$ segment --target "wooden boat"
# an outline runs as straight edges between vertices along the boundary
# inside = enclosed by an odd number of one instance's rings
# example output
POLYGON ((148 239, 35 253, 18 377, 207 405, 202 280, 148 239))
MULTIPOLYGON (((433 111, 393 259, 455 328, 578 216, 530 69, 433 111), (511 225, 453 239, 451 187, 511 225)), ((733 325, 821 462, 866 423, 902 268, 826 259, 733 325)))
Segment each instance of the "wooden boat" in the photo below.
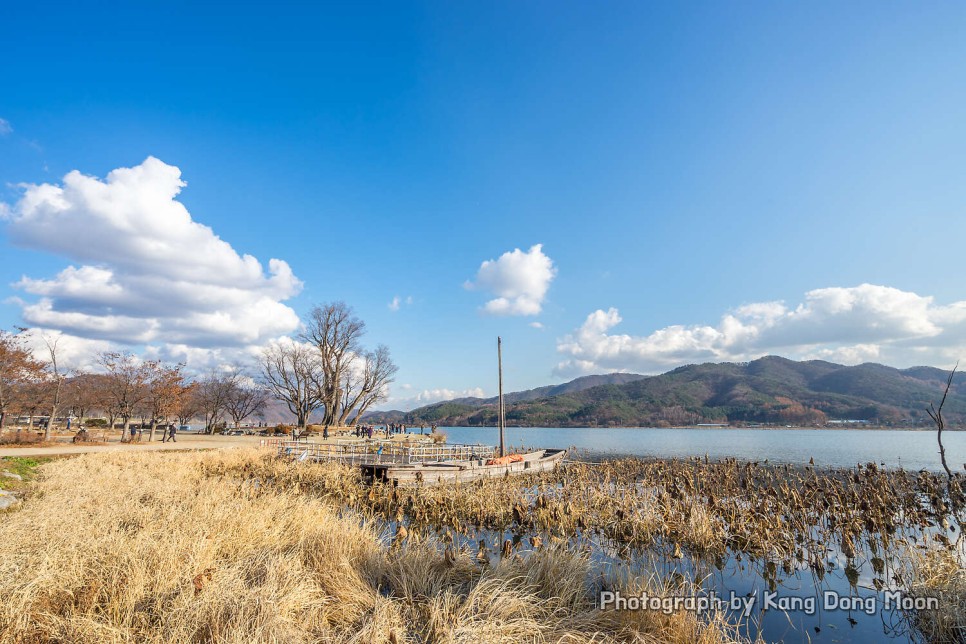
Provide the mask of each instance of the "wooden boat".
POLYGON ((501 459, 458 460, 404 464, 398 463, 377 463, 361 465, 363 476, 368 482, 382 482, 402 485, 468 482, 483 478, 507 476, 514 474, 532 473, 552 470, 562 463, 566 453, 566 449, 545 449, 519 455, 519 459, 506 462, 501 459))

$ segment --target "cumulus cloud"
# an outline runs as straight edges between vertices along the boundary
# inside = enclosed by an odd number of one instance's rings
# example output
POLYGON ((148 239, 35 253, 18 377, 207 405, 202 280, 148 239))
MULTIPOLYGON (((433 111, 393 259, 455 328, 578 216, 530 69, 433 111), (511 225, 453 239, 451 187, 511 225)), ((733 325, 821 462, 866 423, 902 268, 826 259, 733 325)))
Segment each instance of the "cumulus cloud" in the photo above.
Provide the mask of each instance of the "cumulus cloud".
POLYGON ((96 356, 101 352, 119 349, 116 345, 106 341, 81 338, 50 329, 34 328, 24 335, 26 345, 38 360, 47 361, 50 357, 48 341, 55 345, 56 357, 60 368, 66 370, 96 371, 100 368, 95 361, 96 356))
POLYGON ((14 131, 10 123, 6 119, 0 118, 0 137, 9 135, 14 131))
POLYGON ((536 321, 529 323, 530 327, 535 329, 542 330, 545 328, 543 324, 537 321, 536 321))
POLYGON ((72 171, 59 184, 24 185, 21 199, 7 211, 6 230, 15 244, 61 256, 73 262, 52 277, 24 277, 13 286, 33 297, 20 300, 24 322, 36 327, 56 329, 76 338, 127 345, 149 345, 157 351, 189 356, 200 351, 210 356, 224 349, 247 352, 274 337, 294 331, 300 322, 295 312, 282 302, 298 293, 302 285, 285 261, 270 258, 266 270, 256 257, 236 252, 231 245, 217 236, 211 228, 195 221, 177 197, 185 184, 178 168, 151 157, 136 167, 115 169, 103 180, 72 171))
POLYGON ((552 260, 542 252, 542 244, 536 244, 526 252, 516 249, 505 253, 495 260, 484 261, 478 270, 475 281, 463 284, 467 288, 487 291, 496 296, 484 305, 483 312, 495 315, 518 315, 527 316, 539 314, 548 289, 557 272, 552 260))
POLYGON ((654 373, 685 364, 709 361, 744 361, 772 353, 799 359, 822 359, 850 364, 876 360, 897 365, 951 363, 966 353, 966 301, 944 306, 936 305, 931 297, 884 286, 864 284, 854 287, 832 287, 809 291, 796 307, 788 307, 782 302, 764 302, 741 306, 723 316, 717 325, 669 326, 643 336, 611 333, 623 321, 617 309, 597 310, 590 314, 578 329, 558 341, 557 350, 567 358, 556 366, 555 373, 563 376, 618 370, 654 373))

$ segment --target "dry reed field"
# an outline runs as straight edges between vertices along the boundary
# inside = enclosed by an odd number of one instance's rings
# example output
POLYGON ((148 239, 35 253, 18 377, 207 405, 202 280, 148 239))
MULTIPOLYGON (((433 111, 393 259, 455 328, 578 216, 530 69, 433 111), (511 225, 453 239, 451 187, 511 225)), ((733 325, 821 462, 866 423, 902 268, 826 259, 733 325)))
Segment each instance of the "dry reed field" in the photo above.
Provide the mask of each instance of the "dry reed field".
MULTIPOLYGON (((603 585, 630 594, 670 592, 651 577, 614 575, 595 565, 587 555, 554 544, 504 548, 498 557, 482 557, 417 525, 383 536, 371 505, 391 491, 361 486, 355 473, 342 467, 284 463, 252 448, 206 452, 85 455, 44 465, 20 509, 0 515, 0 642, 600 642, 697 642, 711 644, 738 640, 734 630, 718 618, 705 621, 685 612, 601 611, 595 607, 596 591, 603 585)), ((437 518, 459 521, 460 511, 447 509, 446 492, 425 490, 442 504, 437 518)), ((463 503, 473 508, 475 495, 463 493, 463 503)))
POLYGON ((595 464, 576 462, 552 472, 456 484, 399 488, 386 485, 363 486, 355 470, 293 463, 267 456, 241 465, 218 461, 205 463, 209 476, 245 481, 263 495, 284 489, 354 509, 368 520, 401 527, 411 541, 424 531, 448 543, 477 545, 477 558, 486 559, 497 553, 545 545, 566 547, 569 551, 605 553, 621 562, 635 562, 650 553, 651 560, 705 562, 705 570, 722 570, 730 557, 742 560, 755 569, 767 588, 774 591, 785 579, 805 573, 820 587, 827 574, 843 575, 845 586, 856 590, 861 574, 869 574, 875 590, 896 589, 940 596, 941 611, 927 615, 903 614, 913 636, 934 642, 966 641, 966 595, 961 572, 962 544, 963 476, 958 474, 950 481, 936 473, 884 470, 871 463, 848 470, 821 470, 811 466, 799 468, 733 461, 624 459, 595 464), (840 552, 845 562, 830 561, 829 552, 840 552))

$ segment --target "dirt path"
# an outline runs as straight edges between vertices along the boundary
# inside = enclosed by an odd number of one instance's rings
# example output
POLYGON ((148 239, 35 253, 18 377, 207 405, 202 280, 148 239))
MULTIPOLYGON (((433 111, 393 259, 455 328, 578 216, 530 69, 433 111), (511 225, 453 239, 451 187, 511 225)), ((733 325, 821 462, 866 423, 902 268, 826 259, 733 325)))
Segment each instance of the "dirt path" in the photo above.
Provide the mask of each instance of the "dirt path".
POLYGON ((0 448, 0 457, 48 456, 108 452, 155 451, 198 449, 215 449, 259 445, 260 436, 240 436, 200 435, 180 433, 175 442, 162 443, 159 437, 152 443, 148 443, 146 437, 144 442, 132 444, 113 442, 106 445, 92 445, 74 444, 67 442, 48 447, 32 447, 0 448))

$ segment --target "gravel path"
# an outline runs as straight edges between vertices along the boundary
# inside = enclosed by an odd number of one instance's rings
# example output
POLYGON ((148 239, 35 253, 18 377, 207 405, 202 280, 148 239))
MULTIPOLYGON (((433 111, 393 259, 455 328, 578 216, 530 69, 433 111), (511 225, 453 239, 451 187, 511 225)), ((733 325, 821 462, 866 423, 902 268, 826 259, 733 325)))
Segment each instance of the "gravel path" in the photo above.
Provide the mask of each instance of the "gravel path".
POLYGON ((244 446, 257 446, 262 437, 252 436, 238 436, 202 435, 179 433, 175 442, 162 443, 159 437, 152 443, 148 443, 146 437, 141 443, 127 444, 112 442, 106 445, 87 445, 64 442, 50 447, 32 447, 0 448, 0 457, 48 456, 106 452, 155 451, 197 449, 214 449, 244 446))

